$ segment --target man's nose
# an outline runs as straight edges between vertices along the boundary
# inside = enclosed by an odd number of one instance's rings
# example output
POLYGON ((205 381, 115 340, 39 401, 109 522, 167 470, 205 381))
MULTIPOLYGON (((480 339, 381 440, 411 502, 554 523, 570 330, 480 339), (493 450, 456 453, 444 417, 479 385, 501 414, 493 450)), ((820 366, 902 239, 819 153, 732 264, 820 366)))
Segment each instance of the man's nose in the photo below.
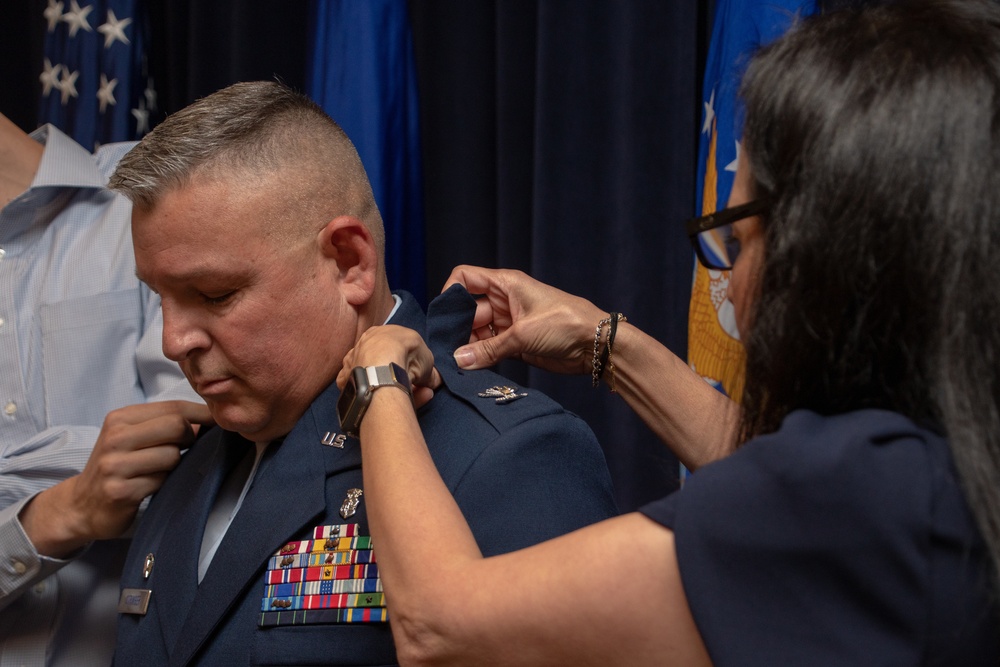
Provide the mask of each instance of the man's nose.
POLYGON ((161 303, 163 315, 163 324, 162 347, 164 355, 168 358, 176 362, 184 361, 195 351, 208 348, 210 339, 204 329, 198 325, 196 316, 177 304, 161 303))

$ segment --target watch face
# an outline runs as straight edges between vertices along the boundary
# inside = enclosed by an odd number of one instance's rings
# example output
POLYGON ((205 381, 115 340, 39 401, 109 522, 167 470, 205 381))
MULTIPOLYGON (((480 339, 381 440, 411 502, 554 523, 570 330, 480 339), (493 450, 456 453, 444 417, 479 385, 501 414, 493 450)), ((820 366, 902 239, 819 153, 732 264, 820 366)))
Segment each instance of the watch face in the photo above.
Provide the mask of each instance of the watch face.
POLYGON ((361 421, 370 404, 373 391, 381 387, 394 386, 404 390, 412 398, 411 386, 405 370, 393 362, 386 366, 355 367, 338 401, 337 407, 342 429, 350 435, 357 435, 361 421))
POLYGON ((341 426, 348 434, 356 435, 358 426, 365 407, 358 399, 358 385, 362 385, 362 391, 367 391, 367 378, 364 368, 358 367, 353 372, 338 400, 338 413, 341 422, 341 426))
POLYGON ((347 382, 338 400, 338 413, 343 427, 344 421, 348 411, 356 399, 356 387, 353 378, 347 382))

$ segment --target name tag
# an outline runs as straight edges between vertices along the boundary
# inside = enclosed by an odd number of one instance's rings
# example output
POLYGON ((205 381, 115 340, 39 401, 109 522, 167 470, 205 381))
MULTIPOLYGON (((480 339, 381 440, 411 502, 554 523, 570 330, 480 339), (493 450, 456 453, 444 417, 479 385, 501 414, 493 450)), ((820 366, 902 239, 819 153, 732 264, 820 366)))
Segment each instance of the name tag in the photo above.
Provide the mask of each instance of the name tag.
POLYGON ((152 591, 148 589, 143 589, 125 588, 121 593, 117 611, 124 614, 130 614, 145 615, 147 610, 152 591))

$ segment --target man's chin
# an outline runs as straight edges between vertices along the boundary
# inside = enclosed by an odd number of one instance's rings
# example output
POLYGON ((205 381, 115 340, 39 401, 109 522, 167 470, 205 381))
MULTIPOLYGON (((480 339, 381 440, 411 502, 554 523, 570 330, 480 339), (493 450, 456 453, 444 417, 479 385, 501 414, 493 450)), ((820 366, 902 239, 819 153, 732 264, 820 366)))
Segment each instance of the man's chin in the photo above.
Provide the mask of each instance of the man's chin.
POLYGON ((206 402, 212 414, 215 423, 224 430, 235 432, 248 439, 255 442, 261 441, 261 435, 266 431, 270 421, 268 416, 236 406, 231 403, 213 401, 209 399, 206 402))
POLYGON ((234 409, 232 405, 214 405, 208 401, 208 406, 217 425, 227 431, 234 431, 252 442, 268 442, 288 434, 289 429, 277 424, 267 415, 253 414, 242 410, 234 409))

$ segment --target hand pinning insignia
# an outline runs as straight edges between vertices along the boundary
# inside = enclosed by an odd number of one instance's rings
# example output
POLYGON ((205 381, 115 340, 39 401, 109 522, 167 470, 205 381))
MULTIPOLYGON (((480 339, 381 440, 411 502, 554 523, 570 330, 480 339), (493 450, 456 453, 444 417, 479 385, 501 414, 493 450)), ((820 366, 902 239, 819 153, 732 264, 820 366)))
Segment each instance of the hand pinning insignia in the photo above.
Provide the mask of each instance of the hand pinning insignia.
POLYGON ((483 392, 478 393, 478 396, 485 398, 495 398, 496 404, 505 404, 529 395, 525 392, 519 393, 517 389, 509 386, 494 386, 483 392))

